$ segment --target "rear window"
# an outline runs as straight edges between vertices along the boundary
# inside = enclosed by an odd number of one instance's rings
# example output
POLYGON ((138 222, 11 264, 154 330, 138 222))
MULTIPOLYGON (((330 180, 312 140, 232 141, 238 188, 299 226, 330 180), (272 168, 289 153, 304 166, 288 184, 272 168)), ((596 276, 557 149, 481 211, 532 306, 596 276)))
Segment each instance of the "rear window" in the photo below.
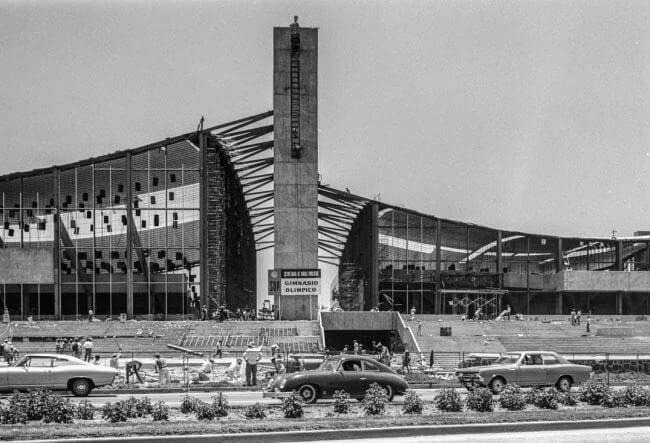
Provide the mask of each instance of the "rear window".
POLYGON ((549 355, 543 355, 544 366, 545 365, 555 365, 560 364, 560 362, 555 356, 549 355))

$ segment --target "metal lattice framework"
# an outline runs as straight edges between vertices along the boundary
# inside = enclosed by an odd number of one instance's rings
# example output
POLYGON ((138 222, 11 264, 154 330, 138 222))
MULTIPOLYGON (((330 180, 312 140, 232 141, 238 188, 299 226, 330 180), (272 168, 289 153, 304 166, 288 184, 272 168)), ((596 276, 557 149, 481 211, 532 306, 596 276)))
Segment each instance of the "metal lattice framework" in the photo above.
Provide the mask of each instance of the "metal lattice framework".
POLYGON ((274 142, 272 138, 273 124, 250 128, 246 126, 265 120, 273 115, 272 110, 240 120, 223 125, 208 128, 209 132, 219 140, 233 165, 243 191, 254 233, 257 252, 273 247, 273 239, 274 227, 272 219, 274 212, 273 199, 274 195, 273 184, 273 150, 274 142))
POLYGON ((371 200, 346 192, 337 190, 320 184, 318 190, 318 245, 323 254, 319 256, 319 261, 331 265, 338 266, 351 228, 360 212, 369 204, 371 200))

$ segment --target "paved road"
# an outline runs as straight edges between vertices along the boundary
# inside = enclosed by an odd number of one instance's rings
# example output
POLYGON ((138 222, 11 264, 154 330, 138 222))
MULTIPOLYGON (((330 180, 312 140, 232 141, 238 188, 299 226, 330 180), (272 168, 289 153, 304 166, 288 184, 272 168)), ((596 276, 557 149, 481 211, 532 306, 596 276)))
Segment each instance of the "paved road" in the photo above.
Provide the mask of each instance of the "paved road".
MULTIPOLYGON (((126 399, 133 395, 138 398, 148 396, 153 402, 162 401, 171 407, 179 407, 184 395, 183 393, 148 393, 144 392, 136 394, 92 394, 87 398, 94 406, 101 406, 108 402, 114 402, 126 399)), ((262 398, 262 391, 233 391, 229 392, 225 392, 231 405, 236 406, 246 406, 258 402, 265 404, 280 404, 281 400, 266 398, 262 398)), ((432 401, 438 390, 436 389, 415 389, 425 401, 432 401)), ((204 401, 211 401, 211 397, 215 395, 216 392, 190 392, 190 395, 197 397, 204 401)), ((327 404, 332 402, 332 400, 319 400, 317 404, 327 404)), ((398 396, 395 399, 395 403, 402 404, 402 397, 398 396)), ((68 395, 74 401, 80 401, 85 399, 68 395)))
MULTIPOLYGON (((355 443, 393 443, 399 442, 403 443, 438 442, 452 443, 465 442, 498 443, 508 442, 519 443, 523 441, 556 442, 578 443, 583 442, 647 442, 650 431, 650 427, 631 427, 629 428, 587 429, 552 431, 534 431, 493 433, 461 434, 446 436, 424 436, 392 437, 354 440, 355 443)), ((350 442, 347 440, 320 440, 320 442, 337 443, 350 442)))

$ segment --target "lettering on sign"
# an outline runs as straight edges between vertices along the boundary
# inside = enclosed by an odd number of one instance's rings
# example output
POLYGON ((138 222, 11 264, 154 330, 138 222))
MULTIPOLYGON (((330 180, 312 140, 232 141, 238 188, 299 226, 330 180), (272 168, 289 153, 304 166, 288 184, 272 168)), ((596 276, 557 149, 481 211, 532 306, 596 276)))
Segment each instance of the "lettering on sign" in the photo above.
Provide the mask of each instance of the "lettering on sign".
POLYGON ((299 269, 295 270, 281 270, 281 295, 319 295, 321 291, 321 278, 320 269, 299 269))

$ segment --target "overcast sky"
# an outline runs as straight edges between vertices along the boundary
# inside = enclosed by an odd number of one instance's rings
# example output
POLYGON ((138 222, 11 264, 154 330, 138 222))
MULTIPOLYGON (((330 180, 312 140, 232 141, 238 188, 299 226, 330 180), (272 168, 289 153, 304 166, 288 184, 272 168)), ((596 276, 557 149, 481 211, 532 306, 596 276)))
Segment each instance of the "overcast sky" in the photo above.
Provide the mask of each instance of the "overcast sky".
POLYGON ((319 27, 319 127, 320 171, 326 184, 431 214, 500 228, 559 235, 607 236, 615 228, 620 235, 630 235, 636 230, 650 230, 650 19, 650 1, 328 1, 324 2, 252 1, 95 1, 0 1, 0 174, 60 164, 137 146, 195 129, 201 115, 212 125, 272 109, 272 26, 287 26, 297 14, 302 26, 319 27))

